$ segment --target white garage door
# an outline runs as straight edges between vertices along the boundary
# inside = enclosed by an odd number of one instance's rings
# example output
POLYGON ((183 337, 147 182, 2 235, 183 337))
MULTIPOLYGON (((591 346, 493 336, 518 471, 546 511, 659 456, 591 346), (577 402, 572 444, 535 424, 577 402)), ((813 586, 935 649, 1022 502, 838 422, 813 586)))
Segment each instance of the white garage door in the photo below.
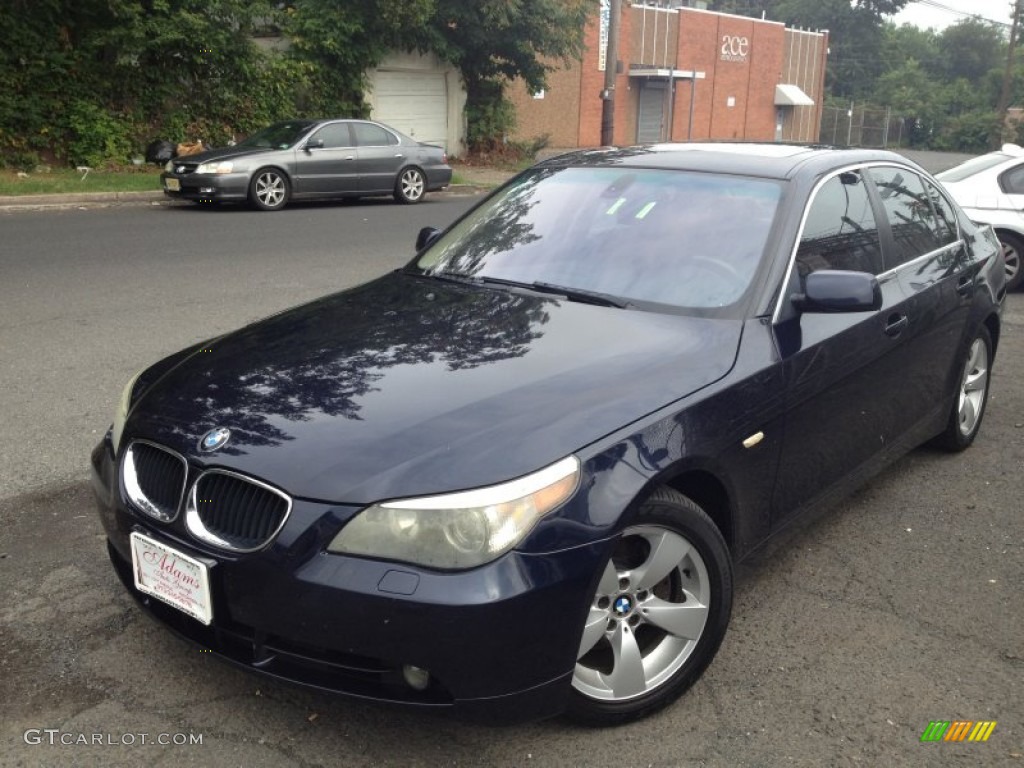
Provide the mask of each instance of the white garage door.
POLYGON ((447 90, 444 72, 377 71, 375 83, 373 119, 387 124, 419 141, 447 147, 447 90))

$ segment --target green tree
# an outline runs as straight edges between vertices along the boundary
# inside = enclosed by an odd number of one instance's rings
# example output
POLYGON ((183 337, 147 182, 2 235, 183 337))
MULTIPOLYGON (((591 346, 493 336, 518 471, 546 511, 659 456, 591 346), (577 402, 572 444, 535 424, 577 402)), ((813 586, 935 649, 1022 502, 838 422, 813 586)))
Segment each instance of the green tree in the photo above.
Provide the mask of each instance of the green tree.
POLYGON ((429 24, 435 13, 435 0, 347 0, 343 3, 336 0, 296 0, 287 6, 282 22, 282 30, 290 42, 288 56, 306 69, 308 77, 298 98, 300 111, 308 114, 350 116, 365 116, 367 109, 363 98, 366 71, 378 64, 392 48, 412 48, 410 40, 429 24))
POLYGON ((287 9, 284 30, 293 42, 292 56, 312 67, 311 85, 302 102, 308 108, 319 107, 324 113, 365 113, 362 97, 364 70, 378 64, 389 50, 402 49, 432 52, 461 70, 468 95, 467 110, 471 145, 485 146, 499 140, 515 118, 504 96, 505 83, 520 77, 535 91, 545 87, 546 75, 562 61, 581 57, 584 23, 594 3, 582 0, 348 0, 343 5, 334 0, 294 0, 287 9))
POLYGON ((909 0, 798 0, 719 0, 711 5, 714 10, 758 17, 765 13, 768 18, 804 28, 829 30, 831 53, 827 70, 827 89, 834 97, 862 98, 872 90, 874 82, 885 70, 883 52, 885 16, 899 12, 909 0))
POLYGON ((244 132, 293 108, 284 95, 298 72, 279 57, 266 54, 253 41, 253 33, 274 20, 277 10, 269 0, 0 0, 0 35, 5 41, 0 57, 0 160, 19 165, 30 165, 41 153, 74 163, 122 162, 141 152, 147 139, 159 135, 174 139, 201 138, 208 142, 223 140, 235 132, 244 132))
POLYGON ((911 24, 896 25, 888 21, 883 28, 882 62, 887 71, 901 66, 912 58, 930 75, 939 72, 939 60, 941 55, 938 44, 938 34, 931 28, 923 29, 911 24))
POLYGON ((421 50, 431 50, 460 69, 467 87, 467 113, 471 146, 481 147, 499 141, 505 131, 511 129, 512 113, 504 97, 505 83, 520 77, 532 91, 546 88, 546 76, 560 64, 582 57, 584 25, 595 4, 585 0, 436 0, 436 10, 431 23, 412 32, 408 42, 421 50))
POLYGON ((964 78, 972 82, 979 82, 989 71, 1000 67, 1003 61, 1006 41, 1002 32, 999 28, 974 18, 968 18, 944 29, 937 39, 940 56, 938 63, 940 72, 950 79, 964 78))

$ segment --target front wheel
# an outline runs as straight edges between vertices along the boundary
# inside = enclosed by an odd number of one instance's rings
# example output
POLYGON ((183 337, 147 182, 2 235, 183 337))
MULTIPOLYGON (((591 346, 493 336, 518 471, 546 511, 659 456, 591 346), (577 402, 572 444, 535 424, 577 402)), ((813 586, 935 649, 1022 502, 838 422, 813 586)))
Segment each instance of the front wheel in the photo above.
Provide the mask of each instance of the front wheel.
POLYGON ((423 197, 426 190, 426 178, 420 169, 413 167, 402 170, 397 180, 394 195, 395 199, 399 202, 407 204, 418 203, 423 197))
POLYGON ((268 211, 280 210, 287 204, 290 194, 290 187, 287 177, 278 170, 272 168, 260 169, 255 173, 250 183, 249 198, 253 206, 259 210, 268 211))
POLYGON ((731 558, 721 533, 705 512, 690 499, 668 488, 659 488, 647 499, 633 524, 624 530, 602 574, 583 629, 567 716, 586 725, 600 726, 621 724, 644 717, 673 702, 697 680, 713 658, 725 634, 731 612, 733 586, 731 558))
POLYGON ((992 346, 991 337, 987 329, 983 325, 969 347, 960 376, 956 399, 950 413, 946 428, 934 441, 938 446, 947 450, 956 452, 964 450, 972 444, 979 431, 986 407, 989 389, 992 358, 992 346))

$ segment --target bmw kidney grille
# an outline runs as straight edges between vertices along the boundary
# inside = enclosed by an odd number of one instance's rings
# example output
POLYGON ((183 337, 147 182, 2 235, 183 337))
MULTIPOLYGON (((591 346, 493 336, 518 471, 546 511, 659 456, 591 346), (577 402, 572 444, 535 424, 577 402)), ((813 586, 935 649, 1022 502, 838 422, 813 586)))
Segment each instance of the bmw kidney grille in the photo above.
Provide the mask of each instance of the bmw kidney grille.
POLYGON ((254 479, 226 470, 212 469, 202 472, 188 490, 186 499, 188 463, 180 454, 147 441, 135 440, 127 447, 122 463, 122 481, 128 501, 133 508, 163 523, 175 521, 185 497, 185 527, 192 536, 209 545, 236 552, 251 552, 266 546, 283 527, 291 510, 291 499, 285 493, 254 479))

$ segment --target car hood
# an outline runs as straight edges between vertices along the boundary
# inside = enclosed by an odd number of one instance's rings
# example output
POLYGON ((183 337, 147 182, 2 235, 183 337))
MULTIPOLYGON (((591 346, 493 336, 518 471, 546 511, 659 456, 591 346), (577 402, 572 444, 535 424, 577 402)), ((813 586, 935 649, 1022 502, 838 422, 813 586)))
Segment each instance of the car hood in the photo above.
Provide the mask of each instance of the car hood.
POLYGON ((185 357, 140 394, 129 415, 124 435, 147 438, 169 446, 200 465, 225 467, 257 476, 301 498, 363 504, 383 499, 437 493, 498 483, 543 467, 724 376, 734 364, 742 322, 607 308, 546 297, 394 273, 371 283, 283 312, 223 337, 185 357), (219 426, 231 429, 229 443, 212 454, 197 448, 202 435, 219 426))
POLYGON ((259 148, 234 146, 234 147, 213 148, 194 154, 177 156, 172 161, 176 163, 180 162, 199 163, 224 160, 244 156, 264 154, 281 150, 269 148, 259 148))

